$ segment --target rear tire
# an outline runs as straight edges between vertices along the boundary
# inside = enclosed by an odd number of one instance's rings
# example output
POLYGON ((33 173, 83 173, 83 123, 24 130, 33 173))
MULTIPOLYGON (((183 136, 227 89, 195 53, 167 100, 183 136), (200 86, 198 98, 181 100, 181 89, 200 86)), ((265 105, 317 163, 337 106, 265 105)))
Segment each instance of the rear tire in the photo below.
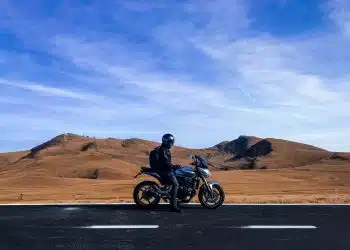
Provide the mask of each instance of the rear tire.
POLYGON ((144 181, 140 183, 134 188, 133 194, 133 198, 135 203, 137 207, 145 209, 148 209, 153 208, 158 205, 161 199, 159 196, 154 195, 147 193, 147 191, 148 190, 152 190, 155 192, 156 188, 160 188, 158 184, 156 182, 150 181, 144 181), (149 201, 151 199, 154 201, 147 203, 141 202, 142 198, 144 198, 149 201), (142 195, 140 199, 139 196, 140 190, 142 193, 142 195), (146 188, 146 190, 142 190, 142 189, 146 188))
POLYGON ((204 184, 203 184, 199 191, 198 196, 200 202, 203 207, 210 209, 216 209, 221 206, 224 202, 225 198, 225 194, 221 186, 217 184, 213 184, 212 188, 214 192, 215 193, 213 198, 211 198, 209 192, 204 184), (210 201, 212 201, 214 200, 213 204, 210 204, 210 201))

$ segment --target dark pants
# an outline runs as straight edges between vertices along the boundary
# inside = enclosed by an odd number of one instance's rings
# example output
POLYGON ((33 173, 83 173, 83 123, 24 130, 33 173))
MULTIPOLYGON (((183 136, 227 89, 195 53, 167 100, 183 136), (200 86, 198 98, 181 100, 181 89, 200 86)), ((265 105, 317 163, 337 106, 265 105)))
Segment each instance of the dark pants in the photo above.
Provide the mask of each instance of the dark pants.
POLYGON ((165 181, 167 184, 171 185, 171 196, 170 205, 173 207, 177 207, 177 201, 176 203, 177 194, 179 186, 179 184, 175 175, 171 170, 167 171, 160 171, 160 173, 162 177, 165 181))
POLYGON ((177 194, 179 186, 177 179, 174 173, 173 172, 169 172, 168 175, 168 179, 169 183, 172 187, 171 192, 171 198, 170 205, 173 207, 177 207, 177 201, 176 203, 177 194))

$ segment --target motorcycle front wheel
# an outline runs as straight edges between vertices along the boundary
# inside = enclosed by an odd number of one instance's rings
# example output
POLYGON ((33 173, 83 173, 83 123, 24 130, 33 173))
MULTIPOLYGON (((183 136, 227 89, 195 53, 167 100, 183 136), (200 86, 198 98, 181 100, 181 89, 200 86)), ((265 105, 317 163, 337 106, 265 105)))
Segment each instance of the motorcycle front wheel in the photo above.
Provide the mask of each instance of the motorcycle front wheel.
POLYGON ((144 181, 140 183, 134 188, 133 197, 135 204, 140 208, 154 208, 159 203, 161 198, 157 195, 156 194, 156 189, 160 187, 159 186, 156 182, 150 181, 144 181), (141 196, 140 198, 140 194, 141 192, 141 196))
POLYGON ((225 198, 225 194, 221 186, 217 184, 212 185, 213 195, 211 196, 209 191, 204 184, 203 185, 200 189, 198 194, 198 198, 202 206, 209 209, 215 209, 221 206, 224 202, 225 198))

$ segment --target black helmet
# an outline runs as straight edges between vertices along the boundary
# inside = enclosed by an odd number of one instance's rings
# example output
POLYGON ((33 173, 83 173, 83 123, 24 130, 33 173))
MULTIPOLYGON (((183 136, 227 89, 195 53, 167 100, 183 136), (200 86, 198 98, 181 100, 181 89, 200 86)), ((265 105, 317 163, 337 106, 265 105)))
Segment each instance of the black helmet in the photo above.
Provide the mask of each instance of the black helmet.
POLYGON ((175 139, 173 135, 171 134, 164 134, 162 138, 162 145, 168 148, 170 148, 174 145, 175 139))

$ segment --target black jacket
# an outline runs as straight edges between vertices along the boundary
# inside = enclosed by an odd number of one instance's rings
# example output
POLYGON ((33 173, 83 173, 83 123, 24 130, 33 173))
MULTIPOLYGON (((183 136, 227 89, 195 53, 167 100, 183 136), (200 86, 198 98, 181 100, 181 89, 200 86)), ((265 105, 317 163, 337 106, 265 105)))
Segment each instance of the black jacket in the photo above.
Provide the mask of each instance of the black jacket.
POLYGON ((171 162, 171 153, 169 149, 163 146, 160 146, 159 149, 158 154, 159 158, 159 167, 161 171, 169 171, 173 166, 173 164, 171 162))

